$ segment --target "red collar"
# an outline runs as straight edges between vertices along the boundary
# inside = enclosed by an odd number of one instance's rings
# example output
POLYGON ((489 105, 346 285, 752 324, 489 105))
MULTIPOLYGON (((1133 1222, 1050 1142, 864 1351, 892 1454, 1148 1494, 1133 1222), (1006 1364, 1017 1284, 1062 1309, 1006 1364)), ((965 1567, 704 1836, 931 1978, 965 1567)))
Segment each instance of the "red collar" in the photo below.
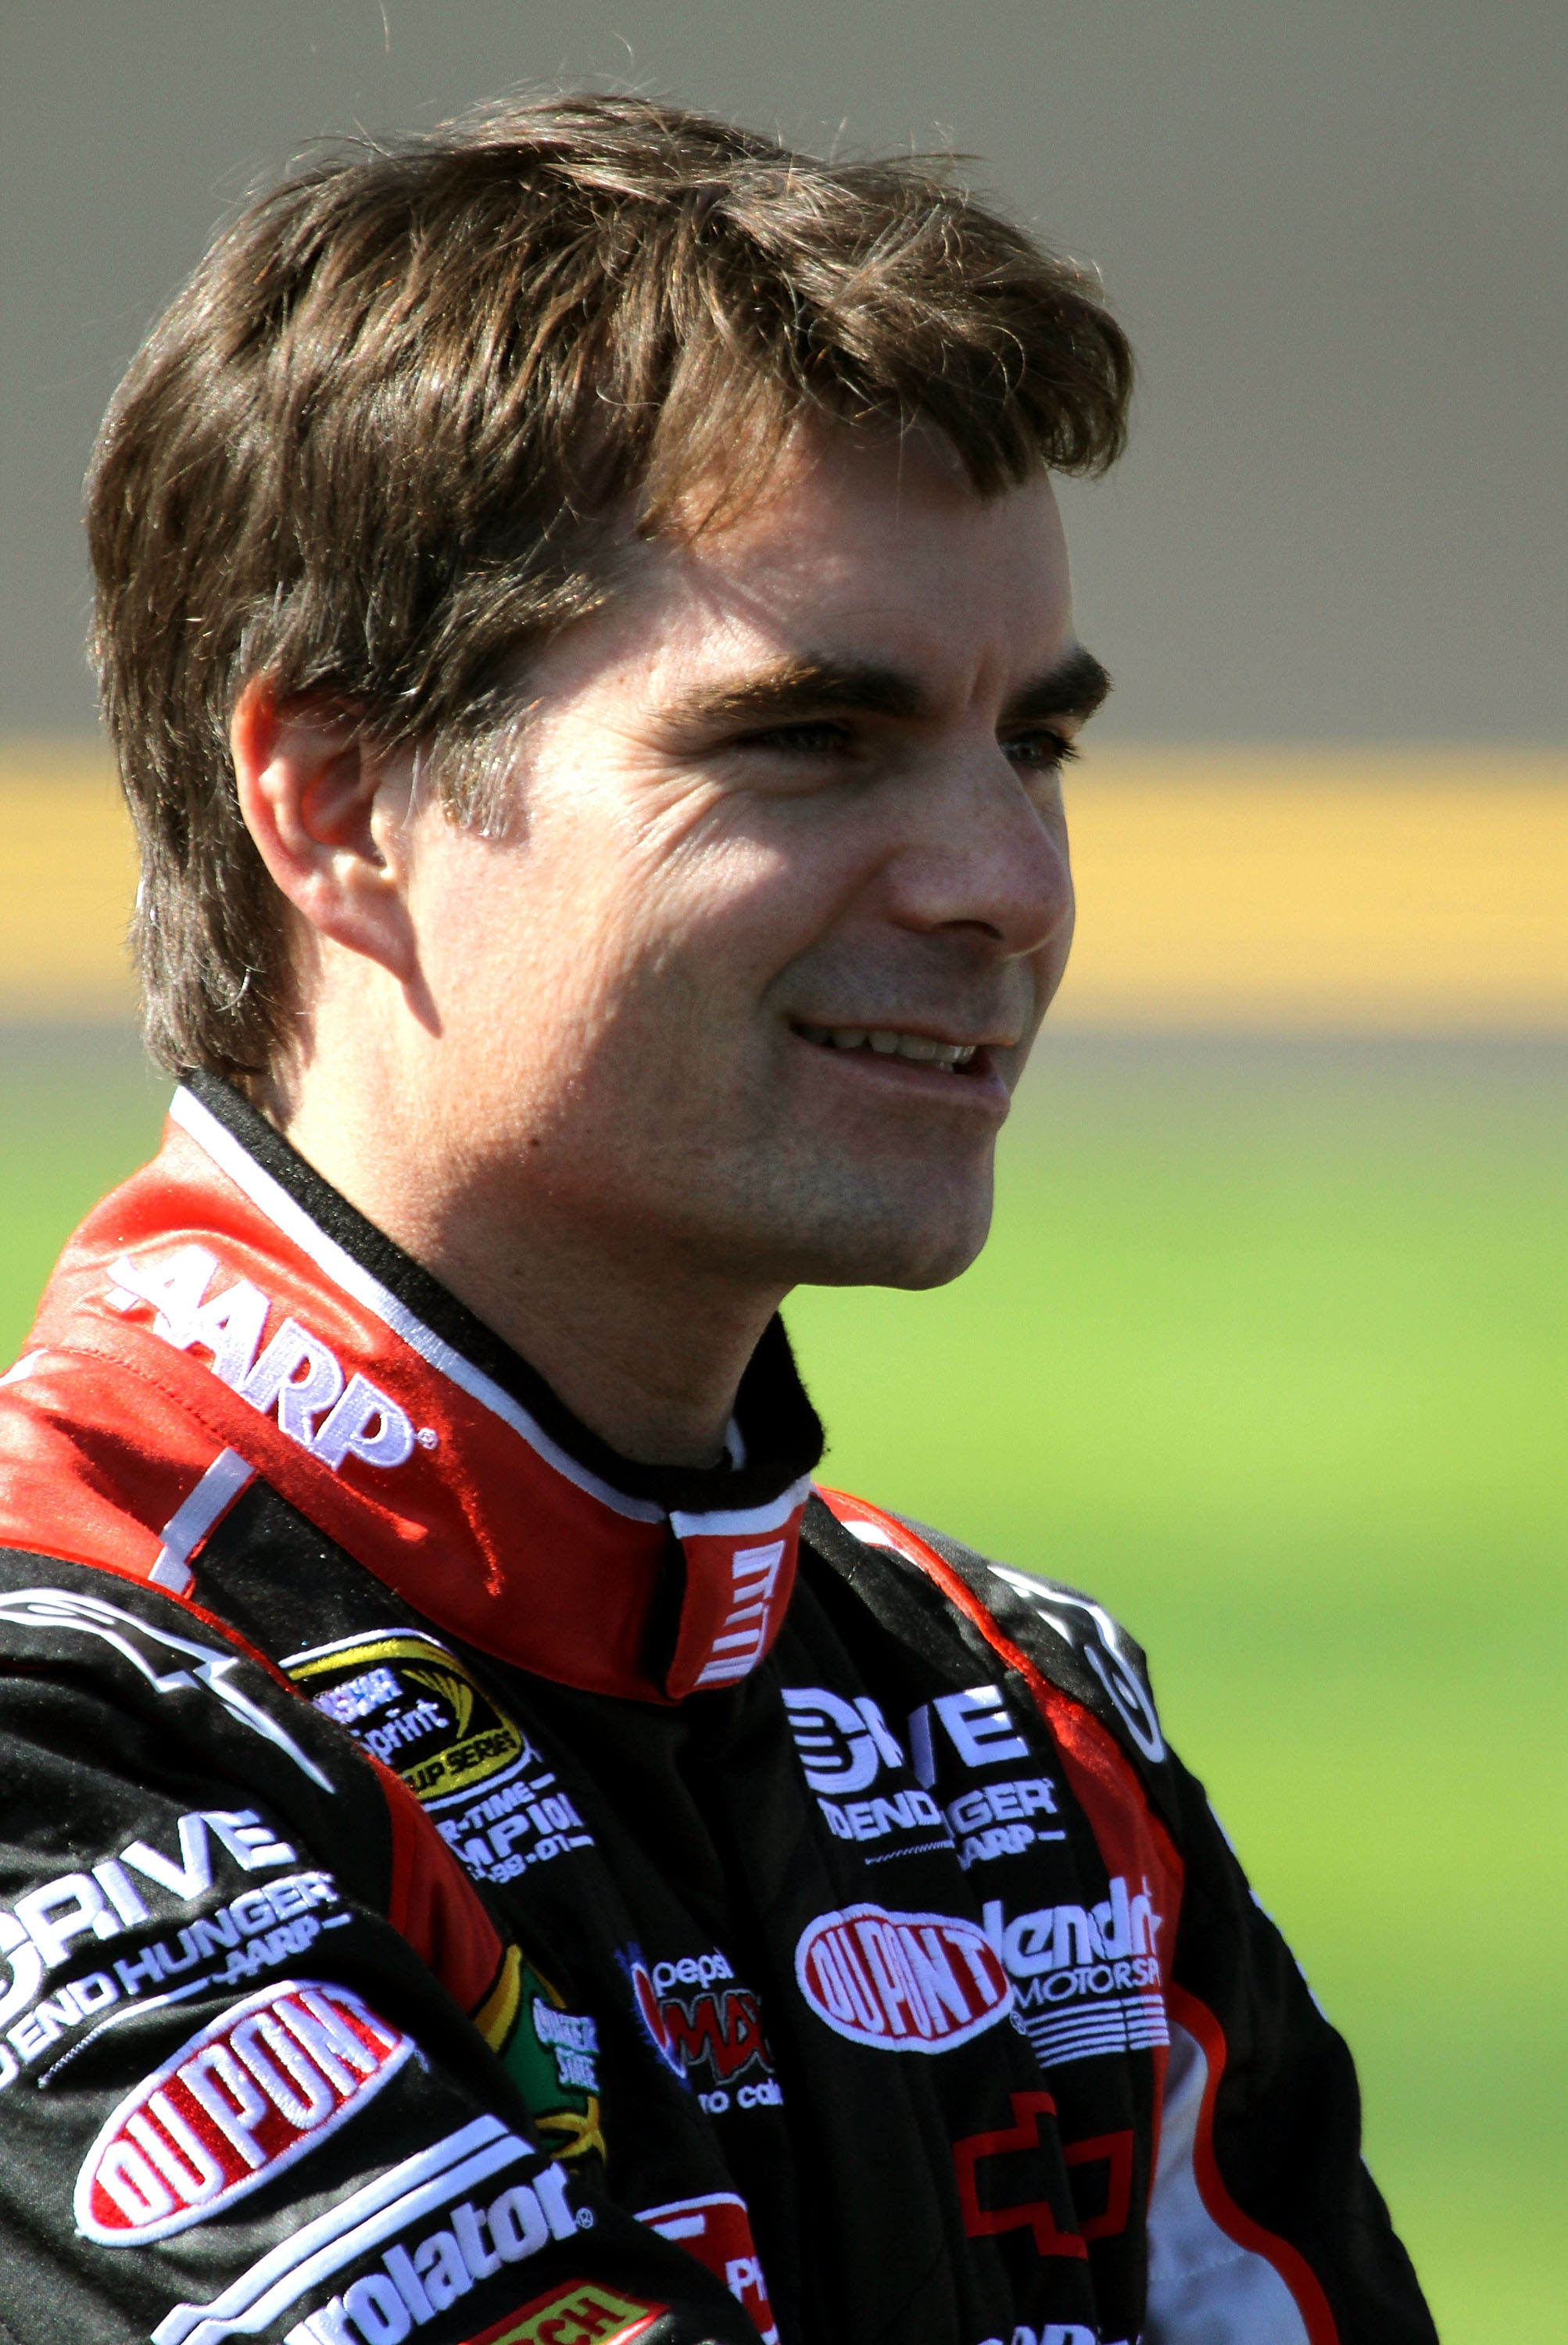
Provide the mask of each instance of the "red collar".
POLYGON ((9 1544, 135 1568, 177 1593, 200 1597, 200 1543, 256 1474, 432 1621, 521 1668, 588 1690, 660 1703, 734 1682, 758 1666, 780 1627, 795 1577, 799 1529, 821 1437, 777 1325, 760 1346, 736 1406, 744 1464, 708 1474, 659 1473, 614 1458, 500 1342, 343 1202, 234 1092, 203 1077, 176 1094, 161 1154, 92 1213, 57 1264, 24 1357, 0 1391, 0 1535, 9 1544))

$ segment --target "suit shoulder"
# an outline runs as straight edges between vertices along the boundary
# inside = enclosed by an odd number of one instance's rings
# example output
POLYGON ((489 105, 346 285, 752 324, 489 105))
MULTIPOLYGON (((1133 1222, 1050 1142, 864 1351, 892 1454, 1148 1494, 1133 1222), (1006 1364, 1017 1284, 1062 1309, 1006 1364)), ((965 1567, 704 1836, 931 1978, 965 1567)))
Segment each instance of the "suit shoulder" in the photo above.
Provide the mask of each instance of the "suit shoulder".
POLYGON ((820 1494, 837 1527, 891 1564, 937 1580, 950 1599, 999 1634, 1048 1684, 1085 1708, 1109 1730, 1140 1773, 1164 1792, 1170 1761, 1142 1647, 1096 1599, 1061 1582, 996 1562, 939 1529, 841 1493, 825 1490, 820 1494))

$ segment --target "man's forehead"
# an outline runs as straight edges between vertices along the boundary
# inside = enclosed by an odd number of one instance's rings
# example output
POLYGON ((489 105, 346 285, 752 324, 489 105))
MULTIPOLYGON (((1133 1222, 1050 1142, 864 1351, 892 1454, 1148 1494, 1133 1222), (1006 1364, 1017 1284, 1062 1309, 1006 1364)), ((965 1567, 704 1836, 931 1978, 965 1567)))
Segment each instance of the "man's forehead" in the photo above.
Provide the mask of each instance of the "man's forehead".
MULTIPOLYGON (((860 442, 840 431, 807 441, 780 458, 755 502, 708 525, 624 541, 600 610, 568 630, 531 670, 535 684, 568 691, 596 680, 648 690, 662 706, 705 697, 770 709, 810 694, 898 715, 894 703, 980 689, 1007 699, 1049 677, 1075 654, 1065 544, 1046 475, 982 498, 952 459, 911 435, 860 442)), ((1086 713, 1104 690, 1074 681, 1086 713)), ((1051 708, 1077 708, 1071 693, 1051 708)))
POLYGON ((930 428, 917 424, 898 434, 813 425, 797 429, 755 474, 740 470, 739 492, 728 488, 708 521, 710 501, 698 491, 688 510, 692 525, 683 533, 678 511, 672 532, 699 566, 726 567, 747 563, 785 565, 802 552, 851 575, 860 557, 882 546, 898 548, 905 558, 922 544, 1003 548, 1044 561, 1062 548, 1061 524, 1050 476, 1044 469, 991 495, 976 491, 952 444, 930 428))

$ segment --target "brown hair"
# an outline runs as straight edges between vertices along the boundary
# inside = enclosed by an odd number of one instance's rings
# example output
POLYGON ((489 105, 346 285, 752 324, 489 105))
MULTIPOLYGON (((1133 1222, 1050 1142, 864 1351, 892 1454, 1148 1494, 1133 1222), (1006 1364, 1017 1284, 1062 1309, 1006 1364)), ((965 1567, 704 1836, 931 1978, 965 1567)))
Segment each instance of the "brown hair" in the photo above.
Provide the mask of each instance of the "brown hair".
POLYGON ((283 700, 315 695, 354 711, 381 743, 422 742, 453 817, 487 820, 504 759, 484 755, 517 712, 516 654, 603 599, 627 515, 644 533, 666 525, 697 483, 715 483, 708 512, 739 502, 802 415, 886 431, 926 421, 951 441, 978 492, 992 494, 1040 469, 1101 470, 1123 447, 1133 362, 1091 277, 972 198, 940 161, 820 162, 725 124, 636 98, 579 96, 497 108, 433 135, 335 156, 286 179, 222 233, 134 360, 105 421, 89 483, 96 658, 143 864, 133 931, 149 1048, 167 1064, 238 1075, 265 1070, 285 1039, 291 999, 287 925, 238 807, 227 734, 240 688, 262 675, 283 700))

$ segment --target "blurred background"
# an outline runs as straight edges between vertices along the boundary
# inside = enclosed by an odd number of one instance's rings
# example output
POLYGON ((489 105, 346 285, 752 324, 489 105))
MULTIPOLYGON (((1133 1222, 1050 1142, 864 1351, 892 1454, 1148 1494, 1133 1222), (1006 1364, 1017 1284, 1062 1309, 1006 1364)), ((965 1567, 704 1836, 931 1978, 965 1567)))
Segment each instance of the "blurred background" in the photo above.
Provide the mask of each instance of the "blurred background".
POLYGON ((53 1254, 91 1200, 155 1146, 167 1086, 141 1062, 120 942, 134 875, 85 668, 79 480, 117 375, 219 218, 316 136, 430 126, 474 100, 566 76, 681 96, 817 147, 942 147, 976 157, 974 178, 1101 271, 1143 361, 1134 452, 1108 483, 1066 490, 1083 632, 1118 680, 1071 791, 1081 929, 1073 967, 1003 1145, 996 1236, 976 1270, 940 1296, 802 1294, 789 1320, 831 1436, 830 1477, 1098 1594, 1148 1646, 1167 1721, 1362 2066, 1369 2155, 1452 2345, 1568 2338, 1564 1787, 1568 971, 1568 715, 1563 697, 1564 10, 1482 0, 2 0, 0 21, 0 1355, 18 1351, 53 1254))

